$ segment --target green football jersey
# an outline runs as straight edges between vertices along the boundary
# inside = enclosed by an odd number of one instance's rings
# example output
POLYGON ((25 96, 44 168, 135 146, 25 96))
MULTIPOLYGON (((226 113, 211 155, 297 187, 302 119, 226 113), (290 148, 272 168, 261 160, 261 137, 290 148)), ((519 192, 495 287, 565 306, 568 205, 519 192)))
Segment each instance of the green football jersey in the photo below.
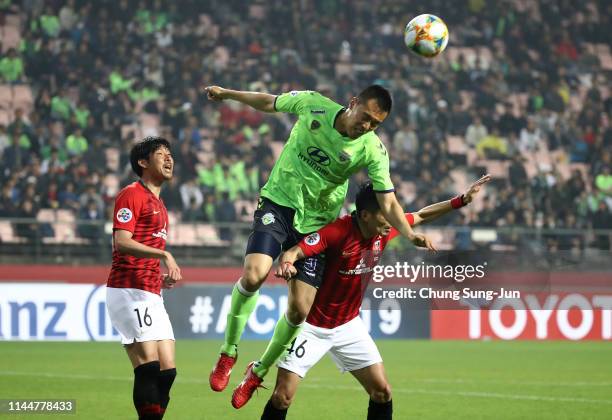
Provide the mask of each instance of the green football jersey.
POLYGON ((293 222, 295 229, 303 234, 315 231, 334 220, 338 217, 346 196, 350 176, 366 167, 375 190, 381 192, 394 190, 389 173, 389 158, 386 148, 374 132, 369 132, 356 139, 342 136, 334 127, 334 122, 342 110, 342 106, 314 91, 294 91, 276 96, 274 106, 276 111, 293 113, 299 117, 291 132, 288 140, 265 185, 261 191, 261 195, 280 205, 292 208, 296 210, 293 222))

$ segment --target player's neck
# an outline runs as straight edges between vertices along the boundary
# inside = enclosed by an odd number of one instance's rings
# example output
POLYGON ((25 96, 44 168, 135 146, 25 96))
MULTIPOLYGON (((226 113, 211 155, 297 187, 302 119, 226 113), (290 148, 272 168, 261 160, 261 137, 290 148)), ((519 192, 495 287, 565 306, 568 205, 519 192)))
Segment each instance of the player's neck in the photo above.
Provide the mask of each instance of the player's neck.
POLYGON ((143 176, 140 180, 141 184, 150 191, 158 198, 159 198, 163 181, 158 181, 149 177, 143 175, 143 176))
POLYGON ((334 125, 334 127, 343 137, 348 137, 348 132, 347 134, 346 125, 347 111, 346 109, 340 112, 342 113, 336 118, 334 125))

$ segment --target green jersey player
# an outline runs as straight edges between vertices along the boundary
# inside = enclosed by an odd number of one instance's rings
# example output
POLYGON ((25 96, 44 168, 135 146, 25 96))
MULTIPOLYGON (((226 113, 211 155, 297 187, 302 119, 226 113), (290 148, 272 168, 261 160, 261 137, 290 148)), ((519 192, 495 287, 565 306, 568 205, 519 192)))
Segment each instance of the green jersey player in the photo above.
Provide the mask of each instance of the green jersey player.
MULTIPOLYGON (((232 368, 237 358, 237 347, 247 321, 256 304, 259 289, 267 277, 274 261, 282 251, 291 248, 305 236, 319 229, 337 218, 345 199, 350 176, 363 168, 367 169, 383 214, 393 227, 416 245, 433 249, 432 243, 424 235, 413 232, 395 195, 389 172, 389 157, 385 147, 374 131, 388 116, 392 103, 390 92, 378 85, 371 85, 351 100, 347 109, 315 91, 294 91, 276 96, 264 93, 236 91, 214 86, 206 87, 205 92, 210 100, 235 100, 264 112, 284 112, 296 114, 298 119, 281 154, 261 192, 258 207, 254 215, 253 230, 248 242, 242 277, 237 282, 232 293, 232 302, 220 356, 209 378, 212 390, 221 391, 227 386, 232 368)), ((279 359, 296 336, 309 311, 322 278, 324 263, 323 255, 296 262, 297 275, 289 281, 288 311, 277 323, 271 341, 259 361, 248 366, 246 379, 233 391, 232 404, 236 409, 246 404, 272 365, 279 359)))

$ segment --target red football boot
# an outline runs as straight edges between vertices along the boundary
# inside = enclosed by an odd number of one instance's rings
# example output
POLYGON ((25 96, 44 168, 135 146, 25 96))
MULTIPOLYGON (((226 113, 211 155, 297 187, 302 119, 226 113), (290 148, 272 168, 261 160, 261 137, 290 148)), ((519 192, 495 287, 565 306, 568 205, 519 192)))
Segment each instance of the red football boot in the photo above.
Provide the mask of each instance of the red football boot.
POLYGON ((232 406, 237 409, 241 408, 249 401, 256 389, 260 387, 266 388, 262 386, 263 379, 258 377, 253 371, 253 366, 255 362, 251 362, 247 367, 245 374, 246 375, 242 382, 235 388, 232 397, 232 406))
POLYGON ((217 392, 221 392, 227 387, 232 369, 235 364, 237 360, 237 355, 233 357, 223 353, 221 353, 217 362, 210 374, 209 378, 209 382, 212 390, 217 392))

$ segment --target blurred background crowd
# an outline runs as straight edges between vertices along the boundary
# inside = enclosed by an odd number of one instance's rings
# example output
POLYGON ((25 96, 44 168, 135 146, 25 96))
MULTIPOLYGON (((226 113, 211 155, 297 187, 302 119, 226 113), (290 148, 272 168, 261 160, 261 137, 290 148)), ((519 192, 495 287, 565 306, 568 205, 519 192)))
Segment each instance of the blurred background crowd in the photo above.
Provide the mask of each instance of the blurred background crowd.
MULTIPOLYGON (((200 88, 212 84, 237 89, 278 93, 294 90, 317 90, 343 104, 371 82, 387 86, 395 97, 392 114, 376 132, 389 149, 394 183, 405 209, 413 210, 453 196, 486 171, 495 178, 478 204, 437 222, 442 225, 499 228, 498 244, 517 244, 512 228, 541 229, 612 229, 612 101, 610 97, 612 1, 578 0, 508 1, 470 0, 421 2, 401 0, 302 0, 289 7, 283 0, 161 1, 0 0, 1 53, 0 58, 0 218, 36 218, 43 223, 12 222, 12 238, 46 237, 60 241, 57 223, 59 214, 67 224, 77 220, 112 220, 113 197, 121 187, 134 180, 127 155, 133 141, 148 135, 162 135, 171 140, 176 163, 174 180, 163 190, 162 196, 175 222, 211 224, 249 220, 258 194, 295 120, 284 114, 262 114, 233 102, 209 103, 200 88), (403 45, 403 27, 412 17, 425 12, 442 16, 450 30, 448 49, 432 61, 413 55, 403 45)), ((552 249, 610 248, 609 234, 586 236, 571 234, 545 236, 545 244, 552 249)), ((473 235, 458 234, 440 239, 451 247, 470 247, 473 235)), ((94 238, 97 230, 81 225, 70 238, 94 238)), ((366 174, 359 174, 351 183, 349 201, 366 174)), ((213 233, 222 241, 231 239, 231 229, 213 233)), ((188 231, 176 237, 187 241, 188 231)))

